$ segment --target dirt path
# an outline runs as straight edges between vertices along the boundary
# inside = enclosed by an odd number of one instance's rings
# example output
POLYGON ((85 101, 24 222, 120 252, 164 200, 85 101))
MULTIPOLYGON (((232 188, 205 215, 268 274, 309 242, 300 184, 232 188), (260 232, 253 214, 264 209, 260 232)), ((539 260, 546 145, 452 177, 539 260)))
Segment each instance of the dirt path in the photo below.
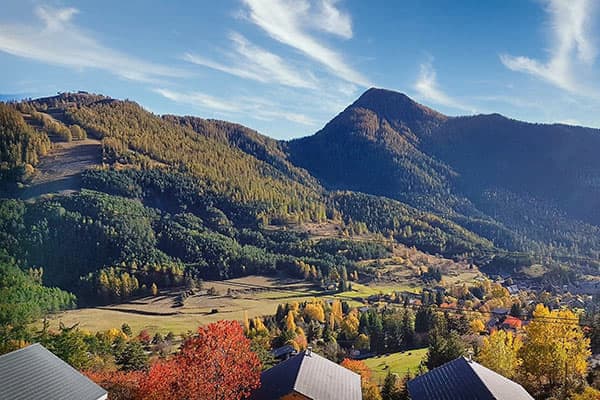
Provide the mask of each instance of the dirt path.
POLYGON ((86 139, 82 140, 69 142, 57 142, 53 143, 53 148, 48 155, 44 156, 36 168, 36 174, 26 188, 21 191, 20 196, 23 199, 31 199, 45 194, 54 193, 67 193, 80 189, 81 172, 91 167, 101 165, 101 141, 94 139, 86 139))

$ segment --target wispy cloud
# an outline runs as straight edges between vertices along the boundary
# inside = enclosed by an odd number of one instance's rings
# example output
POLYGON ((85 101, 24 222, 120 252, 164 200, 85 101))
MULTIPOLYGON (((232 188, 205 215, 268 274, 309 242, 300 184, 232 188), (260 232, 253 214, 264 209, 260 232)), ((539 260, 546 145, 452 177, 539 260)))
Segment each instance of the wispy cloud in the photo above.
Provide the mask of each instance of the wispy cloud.
POLYGON ((220 112, 231 113, 235 113, 241 111, 240 107, 234 104, 200 92, 194 92, 186 93, 173 91, 168 89, 158 88, 153 90, 167 99, 180 103, 187 103, 204 109, 208 109, 220 112))
POLYGON ((350 16, 336 7, 336 1, 330 0, 321 0, 316 4, 312 4, 305 0, 242 0, 248 8, 246 18, 262 29, 272 38, 301 52, 306 56, 320 63, 341 79, 365 87, 370 85, 368 79, 349 65, 337 51, 323 44, 313 33, 319 31, 331 34, 347 39, 352 37, 352 26, 350 16))
POLYGON ((253 80, 264 83, 276 83, 287 86, 303 88, 316 88, 316 80, 312 74, 308 72, 301 72, 284 62, 281 57, 253 44, 240 34, 234 32, 229 35, 234 47, 234 53, 227 54, 228 58, 227 63, 217 62, 192 53, 186 53, 183 58, 187 61, 199 65, 244 78, 253 80))
POLYGON ((545 0, 548 15, 552 38, 550 57, 546 63, 524 56, 515 56, 504 54, 500 55, 501 62, 508 68, 514 71, 524 72, 542 79, 558 87, 568 91, 584 94, 590 91, 586 87, 578 82, 577 75, 577 69, 582 66, 592 66, 597 55, 597 50, 593 42, 591 27, 595 13, 595 0, 545 0))
POLYGON ((423 100, 430 101, 436 104, 468 112, 474 112, 474 108, 464 104, 445 93, 442 89, 439 88, 437 81, 436 72, 431 61, 423 63, 420 67, 420 72, 417 80, 414 85, 414 89, 416 90, 419 97, 423 100))
POLYGON ((271 121, 277 119, 284 119, 296 123, 309 126, 315 126, 315 121, 306 115, 277 108, 275 104, 264 99, 258 98, 247 98, 241 97, 228 99, 220 98, 196 91, 192 92, 182 92, 161 88, 157 88, 153 91, 166 98, 176 102, 189 105, 205 111, 213 111, 219 114, 228 115, 238 115, 242 114, 255 119, 271 121))
POLYGON ((95 68, 104 70, 123 78, 138 81, 155 81, 161 78, 169 78, 186 76, 184 72, 176 69, 145 61, 106 47, 74 24, 73 18, 79 11, 74 8, 55 8, 38 6, 35 10, 35 14, 40 22, 29 24, 8 24, 0 23, 0 51, 50 64, 80 69, 85 68, 95 68))

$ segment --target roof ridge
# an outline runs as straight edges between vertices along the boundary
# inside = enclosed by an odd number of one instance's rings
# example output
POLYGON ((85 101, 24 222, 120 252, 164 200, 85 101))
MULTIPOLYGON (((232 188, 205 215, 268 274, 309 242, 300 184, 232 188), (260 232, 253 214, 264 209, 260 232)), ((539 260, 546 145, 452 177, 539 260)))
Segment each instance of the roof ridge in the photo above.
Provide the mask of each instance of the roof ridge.
POLYGON ((35 343, 27 345, 27 346, 14 350, 4 354, 0 355, 0 359, 6 356, 11 355, 36 346, 42 347, 45 349, 39 342, 35 342, 35 343))
POLYGON ((300 372, 304 363, 304 357, 306 357, 306 350, 304 350, 300 352, 295 356, 291 358, 298 357, 302 357, 297 373, 295 374, 294 381, 292 387, 293 390, 299 393, 297 389, 296 389, 299 377, 300 377, 300 372))
POLYGON ((459 357, 464 360, 468 366, 469 368, 479 381, 487 392, 488 392, 491 398, 498 400, 494 393, 492 392, 486 383, 473 367, 472 364, 474 363, 478 365, 483 367, 483 366, 475 361, 464 356, 459 357))
MULTIPOLYGON (((520 387, 526 392, 528 393, 525 389, 521 384, 498 373, 489 368, 488 368, 481 364, 474 361, 471 361, 467 360, 468 363, 473 362, 477 364, 480 367, 496 375, 509 383, 516 385, 520 387)), ((474 369, 470 366, 470 367, 473 371, 479 380, 483 383, 487 390, 491 392, 488 387, 488 386, 481 376, 478 372, 478 371, 474 369)), ((492 392, 492 397, 496 399, 496 397, 492 392)))

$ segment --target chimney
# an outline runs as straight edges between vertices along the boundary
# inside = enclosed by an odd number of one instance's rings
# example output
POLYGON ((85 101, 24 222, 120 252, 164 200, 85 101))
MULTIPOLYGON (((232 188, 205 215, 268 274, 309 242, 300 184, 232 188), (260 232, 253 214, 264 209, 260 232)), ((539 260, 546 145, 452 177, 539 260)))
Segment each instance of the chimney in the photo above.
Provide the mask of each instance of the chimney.
POLYGON ((473 349, 469 348, 467 352, 467 356, 468 362, 471 362, 472 361, 472 357, 474 352, 473 349))
POLYGON ((308 356, 311 356, 312 354, 312 346, 308 346, 306 352, 304 353, 308 356))

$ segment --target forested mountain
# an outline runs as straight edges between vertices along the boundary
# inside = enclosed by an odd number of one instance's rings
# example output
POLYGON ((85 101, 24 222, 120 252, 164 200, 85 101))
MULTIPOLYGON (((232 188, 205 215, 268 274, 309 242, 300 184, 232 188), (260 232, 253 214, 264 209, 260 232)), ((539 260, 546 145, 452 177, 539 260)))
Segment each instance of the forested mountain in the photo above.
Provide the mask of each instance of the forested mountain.
POLYGON ((548 254, 580 254, 594 258, 598 258, 599 193, 600 158, 596 154, 600 146, 600 130, 562 125, 533 124, 512 120, 496 114, 465 117, 447 117, 416 103, 403 94, 381 89, 370 89, 315 135, 291 141, 288 145, 291 161, 313 173, 328 189, 354 190, 397 199, 419 209, 443 216, 492 241, 500 248, 548 254))
POLYGON ((358 260, 387 254, 390 240, 449 257, 469 258, 481 265, 492 261, 495 268, 517 268, 534 259, 566 264, 580 272, 597 273, 600 250, 600 214, 597 210, 599 161, 593 154, 600 146, 600 131, 559 125, 527 124, 495 115, 450 118, 419 104, 401 93, 372 88, 313 136, 287 142, 273 140, 241 125, 216 120, 152 114, 135 103, 84 93, 71 93, 18 103, 0 104, 0 150, 3 174, 0 207, 0 245, 21 269, 44 268, 43 283, 75 291, 81 299, 96 302, 117 301, 154 286, 171 287, 196 278, 222 279, 254 273, 271 274, 281 271, 307 279, 322 280, 342 276, 362 268, 358 260), (94 138, 102 163, 79 173, 80 191, 21 201, 16 183, 27 187, 39 161, 50 149, 51 143, 76 140, 94 138), (340 238, 319 241, 292 230, 294 225, 328 220, 340 227, 340 238), (368 231, 379 239, 368 245, 350 241, 342 235, 368 231))

